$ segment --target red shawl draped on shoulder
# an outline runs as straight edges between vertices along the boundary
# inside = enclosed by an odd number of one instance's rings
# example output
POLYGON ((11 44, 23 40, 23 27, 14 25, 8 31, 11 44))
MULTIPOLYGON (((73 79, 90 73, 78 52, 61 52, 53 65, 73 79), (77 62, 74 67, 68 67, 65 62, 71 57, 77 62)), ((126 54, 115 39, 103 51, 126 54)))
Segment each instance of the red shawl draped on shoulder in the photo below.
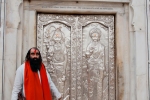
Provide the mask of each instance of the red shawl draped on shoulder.
POLYGON ((41 82, 39 78, 38 72, 34 72, 31 70, 29 61, 26 61, 25 63, 24 78, 24 82, 25 94, 26 100, 52 100, 52 97, 49 84, 48 81, 48 80, 45 68, 43 64, 41 64, 40 74, 41 82))

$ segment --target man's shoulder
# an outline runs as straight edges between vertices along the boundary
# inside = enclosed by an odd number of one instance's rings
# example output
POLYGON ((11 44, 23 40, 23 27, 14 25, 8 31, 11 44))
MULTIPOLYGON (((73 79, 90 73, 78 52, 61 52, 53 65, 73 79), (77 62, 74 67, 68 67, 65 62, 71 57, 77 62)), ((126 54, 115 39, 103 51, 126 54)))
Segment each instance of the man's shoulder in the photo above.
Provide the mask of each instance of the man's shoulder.
POLYGON ((23 71, 25 66, 25 63, 24 63, 18 67, 17 71, 23 71))

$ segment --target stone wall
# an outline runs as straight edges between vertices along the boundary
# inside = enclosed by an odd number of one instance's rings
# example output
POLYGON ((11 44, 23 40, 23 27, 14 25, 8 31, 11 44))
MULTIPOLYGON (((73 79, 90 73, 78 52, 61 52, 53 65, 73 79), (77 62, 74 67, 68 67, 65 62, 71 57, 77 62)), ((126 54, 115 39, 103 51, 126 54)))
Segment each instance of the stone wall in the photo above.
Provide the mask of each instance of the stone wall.
MULTIPOLYGON (((117 85, 116 90, 117 91, 116 96, 117 100, 149 100, 148 81, 148 45, 147 45, 149 26, 149 1, 143 0, 94 0, 94 1, 100 3, 107 3, 109 7, 114 10, 107 9, 103 10, 90 10, 97 14, 115 14, 115 23, 116 29, 115 27, 116 47, 116 81, 117 85), (115 4, 121 4, 121 6, 114 7, 115 4)), ((36 37, 36 16, 37 12, 63 13, 90 14, 94 14, 88 12, 87 9, 83 10, 76 9, 72 8, 71 10, 67 9, 50 8, 46 4, 59 6, 69 4, 75 6, 79 6, 72 0, 67 0, 65 1, 61 0, 57 0, 57 2, 51 1, 45 1, 45 4, 42 0, 27 2, 29 1, 15 0, 1 0, 0 5, 1 5, 0 28, 0 100, 10 100, 15 74, 16 69, 24 62, 24 58, 26 53, 29 48, 36 45, 36 39, 31 39, 36 37)), ((79 4, 87 3, 93 0, 83 0, 79 0, 79 4)))
POLYGON ((0 74, 1 72, 0 77, 0 99, 2 100, 2 94, 3 90, 2 92, 3 82, 3 73, 4 75, 3 71, 3 67, 4 61, 3 63, 4 59, 3 61, 4 53, 3 54, 4 50, 4 31, 5 23, 5 19, 4 14, 5 16, 4 12, 5 8, 4 10, 5 6, 5 4, 3 0, 1 0, 0 5, 1 9, 0 10, 0 74))
POLYGON ((131 46, 133 46, 129 49, 131 49, 132 60, 130 61, 131 65, 130 67, 132 68, 130 70, 131 74, 131 78, 132 76, 130 83, 131 81, 131 90, 133 91, 133 87, 135 88, 135 92, 133 92, 136 95, 134 99, 142 100, 147 100, 148 98, 148 65, 147 60, 148 62, 148 56, 147 37, 147 33, 148 35, 146 28, 147 30, 146 17, 146 1, 140 1, 138 2, 134 0, 132 0, 130 6, 130 15, 129 20, 130 18, 130 25, 129 23, 130 29, 130 37, 132 37, 131 40, 131 46), (141 13, 138 12, 140 11, 141 13))

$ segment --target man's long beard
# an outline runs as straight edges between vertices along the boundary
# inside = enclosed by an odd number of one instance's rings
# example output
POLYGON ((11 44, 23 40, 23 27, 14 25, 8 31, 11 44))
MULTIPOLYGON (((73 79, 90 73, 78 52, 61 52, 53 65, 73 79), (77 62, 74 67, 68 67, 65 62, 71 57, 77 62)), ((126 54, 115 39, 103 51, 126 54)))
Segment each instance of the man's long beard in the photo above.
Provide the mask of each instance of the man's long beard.
POLYGON ((34 72, 38 72, 36 71, 40 70, 41 64, 41 62, 39 58, 30 58, 30 62, 31 70, 34 72))

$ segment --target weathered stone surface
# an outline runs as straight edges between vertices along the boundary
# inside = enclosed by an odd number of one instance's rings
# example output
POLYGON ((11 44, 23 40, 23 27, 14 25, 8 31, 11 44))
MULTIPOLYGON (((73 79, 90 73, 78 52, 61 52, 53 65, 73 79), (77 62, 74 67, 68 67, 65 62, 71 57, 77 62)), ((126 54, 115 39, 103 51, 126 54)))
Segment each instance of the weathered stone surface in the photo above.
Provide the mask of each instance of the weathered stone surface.
MULTIPOLYGON (((38 40, 37 29, 37 13, 47 13, 51 14, 52 13, 55 15, 59 14, 66 15, 75 15, 73 14, 81 15, 85 15, 83 14, 90 15, 114 15, 114 41, 115 45, 114 54, 115 52, 114 58, 115 63, 109 63, 114 65, 115 69, 115 73, 113 73, 115 78, 115 86, 116 92, 115 91, 116 98, 114 99, 121 100, 148 100, 149 95, 148 88, 148 54, 147 39, 150 41, 147 36, 150 25, 147 26, 147 18, 149 19, 149 15, 147 16, 146 13, 150 14, 148 13, 149 9, 146 10, 146 5, 147 7, 146 1, 142 0, 82 0, 78 0, 78 2, 74 0, 64 0, 66 1, 60 0, 53 1, 31 0, 30 4, 27 0, 24 1, 20 0, 7 0, 6 8, 6 12, 4 12, 4 0, 2 0, 1 5, 1 17, 0 22, 1 20, 0 29, 0 81, 3 81, 5 83, 4 90, 4 98, 2 98, 2 82, 0 82, 0 99, 5 100, 10 100, 13 83, 16 69, 20 64, 24 62, 25 55, 30 47, 37 46, 38 40), (4 80, 2 80, 2 67, 4 67, 4 80), (6 13, 5 22, 6 20, 6 26, 4 26, 4 13, 6 13), (3 61, 3 53, 5 58, 3 61), (5 38, 3 40, 3 34, 5 38), (4 66, 1 66, 3 62, 4 66), (4 42, 4 47, 2 46, 4 42)), ((78 34, 77 38, 73 38, 83 42, 78 42, 76 43, 81 46, 70 49, 81 50, 84 54, 87 46, 85 41, 87 37, 84 35, 78 34), (82 45, 84 50, 81 49, 82 45)), ((72 66, 75 66, 77 69, 81 69, 81 65, 80 60, 84 59, 79 51, 76 57, 76 59, 72 57, 73 61, 79 61, 79 63, 72 62, 72 66)), ((80 77, 80 70, 78 70, 77 73, 76 78, 71 78, 79 83, 80 77)), ((75 100, 81 100, 79 91, 77 99, 75 100)), ((83 32, 87 33, 86 27, 83 32)), ((90 38, 86 40, 90 43, 90 39, 90 38)), ((78 88, 80 90, 80 82, 78 88)), ((102 20, 100 23, 104 24, 102 20)), ((83 68, 87 68, 84 65, 83 68)), ((149 1, 147 0, 147 4, 149 1)), ((150 23, 148 20, 148 24, 150 23)), ((74 75, 73 73, 70 74, 74 75)), ((43 60, 46 61, 46 59, 43 60)))

